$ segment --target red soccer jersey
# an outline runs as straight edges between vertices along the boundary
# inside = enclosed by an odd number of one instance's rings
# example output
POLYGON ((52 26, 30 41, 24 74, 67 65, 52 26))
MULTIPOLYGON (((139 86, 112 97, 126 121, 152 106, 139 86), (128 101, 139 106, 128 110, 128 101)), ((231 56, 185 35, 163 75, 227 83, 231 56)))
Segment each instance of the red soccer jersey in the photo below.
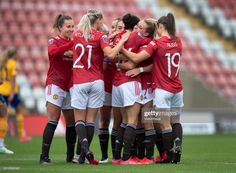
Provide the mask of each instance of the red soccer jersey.
MULTIPOLYGON (((141 73, 141 81, 142 89, 147 89, 152 87, 152 73, 150 72, 143 72, 145 73, 141 73)), ((152 64, 152 59, 150 58, 140 63, 139 67, 144 67, 152 64)))
POLYGON ((146 48, 144 49, 148 54, 152 55, 153 61, 152 75, 153 87, 163 89, 172 93, 176 93, 182 91, 182 85, 181 81, 179 77, 180 59, 180 58, 182 54, 182 44, 180 39, 169 38, 165 36, 162 37, 154 40, 150 42, 146 48))
POLYGON ((88 41, 87 41, 83 38, 82 33, 81 31, 76 31, 74 34, 74 47, 73 64, 73 84, 78 84, 90 82, 101 79, 102 81, 103 79, 103 62, 104 54, 102 49, 103 49, 108 46, 109 46, 109 41, 107 35, 101 32, 92 29, 92 33, 88 41))
MULTIPOLYGON (((112 85, 114 76, 116 69, 115 62, 112 61, 106 58, 104 59, 104 63, 106 67, 104 71, 104 80, 105 92, 112 93, 112 85)), ((114 42, 116 42, 115 37, 109 41, 111 42, 109 43, 111 47, 114 47, 115 46, 114 42)))
POLYGON ((107 62, 106 67, 104 71, 104 77, 105 91, 109 93, 112 93, 112 83, 113 79, 116 69, 115 63, 113 62, 109 62, 111 61, 107 62))
MULTIPOLYGON (((145 89, 152 88, 152 73, 150 72, 145 72, 140 74, 141 80, 142 89, 144 90, 145 89)), ((148 59, 143 61, 137 66, 140 67, 145 67, 152 64, 153 62, 151 58, 148 59)), ((139 50, 140 53, 145 47, 146 49, 147 45, 142 46, 139 50)))
POLYGON ((69 84, 72 70, 73 60, 72 62, 73 59, 69 57, 64 55, 65 51, 72 50, 73 45, 73 41, 64 39, 59 36, 55 37, 51 37, 48 42, 48 47, 49 65, 49 69, 47 74, 46 85, 53 84, 57 85, 58 86, 64 90, 67 91, 69 90, 69 84))
MULTIPOLYGON (((149 38, 147 38, 143 36, 138 32, 132 32, 129 38, 125 44, 124 43, 124 48, 132 52, 137 53, 140 47, 149 43, 152 40, 149 38)), ((140 76, 132 77, 127 76, 126 74, 126 70, 118 69, 117 69, 114 76, 113 84, 114 86, 118 86, 124 83, 132 81, 141 81, 140 76)), ((125 32, 121 32, 121 33, 117 35, 115 39, 118 40, 120 39, 125 32)))

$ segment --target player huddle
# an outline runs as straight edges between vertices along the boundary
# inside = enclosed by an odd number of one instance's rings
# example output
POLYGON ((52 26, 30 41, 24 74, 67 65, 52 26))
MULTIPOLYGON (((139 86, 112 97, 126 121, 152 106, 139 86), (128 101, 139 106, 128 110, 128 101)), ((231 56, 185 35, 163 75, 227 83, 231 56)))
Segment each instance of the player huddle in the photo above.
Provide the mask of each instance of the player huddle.
POLYGON ((110 33, 102 22, 103 16, 99 10, 91 9, 83 16, 74 30, 74 21, 70 16, 58 15, 53 26, 58 35, 49 38, 48 52, 50 64, 46 82, 46 104, 49 120, 44 130, 40 163, 45 164, 51 163, 49 156, 50 145, 62 110, 66 123, 67 162, 75 162, 81 164, 88 162, 95 165, 108 162, 108 152, 109 134, 108 127, 110 122, 111 110, 113 111, 113 126, 111 134, 112 154, 112 164, 142 164, 165 163, 175 163, 180 162, 182 138, 182 127, 180 123, 180 112, 183 105, 183 90, 179 75, 180 59, 182 52, 182 46, 181 41, 176 35, 174 16, 170 13, 166 16, 162 16, 157 20, 150 18, 140 20, 137 16, 129 14, 113 20, 110 33), (94 134, 95 121, 99 110, 101 115, 99 122, 99 137, 102 156, 100 161, 95 159, 90 147, 94 134), (160 121, 142 121, 142 115, 141 110, 151 108, 169 115, 173 110, 176 116, 162 116, 160 121), (160 155, 154 159, 154 150, 156 144, 160 155), (74 152, 77 137, 78 139, 77 146, 74 152))

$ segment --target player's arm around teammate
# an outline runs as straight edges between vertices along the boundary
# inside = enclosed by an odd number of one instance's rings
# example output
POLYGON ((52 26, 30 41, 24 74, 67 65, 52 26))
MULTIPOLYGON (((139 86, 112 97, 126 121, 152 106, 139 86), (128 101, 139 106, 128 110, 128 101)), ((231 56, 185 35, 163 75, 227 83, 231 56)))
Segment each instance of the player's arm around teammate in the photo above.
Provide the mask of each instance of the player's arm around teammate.
MULTIPOLYGON (((139 103, 142 105, 142 108, 151 108, 152 106, 153 94, 151 86, 151 75, 150 73, 152 69, 152 62, 151 60, 147 60, 137 65, 139 66, 138 67, 133 69, 126 72, 126 76, 127 75, 131 77, 134 77, 140 74, 141 74, 141 85, 142 87, 140 99, 139 103)), ((146 122, 141 122, 141 109, 140 111, 138 124, 138 128, 144 128, 145 132, 145 140, 143 141, 137 141, 138 153, 139 160, 140 159, 142 159, 140 163, 145 164, 149 164, 153 163, 154 145, 155 139, 156 137, 155 132, 152 121, 146 122), (139 154, 139 151, 143 151, 141 150, 145 151, 146 150, 145 154, 139 154), (145 143, 142 146, 141 143, 145 143)), ((150 41, 155 37, 156 33, 156 20, 149 18, 150 19, 145 19, 140 21, 137 26, 137 30, 139 33, 147 38, 150 38, 150 41)), ((139 51, 141 51, 147 45, 143 45, 145 46, 140 47, 139 51)), ((139 136, 137 133, 137 140, 139 136)))
MULTIPOLYGON (((112 96, 112 81, 114 76, 115 68, 115 62, 106 58, 105 58, 103 63, 104 73, 104 78, 105 96, 104 103, 102 108, 100 108, 99 131, 99 136, 100 146, 102 153, 102 159, 98 162, 101 163, 108 163, 108 154, 109 134, 109 126, 111 118, 112 102, 111 104, 112 96)), ((121 123, 121 116, 120 109, 113 108, 113 124, 111 134, 111 144, 113 156, 114 156, 115 142, 117 134, 117 130, 121 123)), ((110 32, 108 36, 110 43, 110 45, 112 45, 112 41, 115 36, 120 32, 124 30, 124 25, 121 18, 117 18, 112 20, 110 32)))
POLYGON ((130 33, 125 34, 117 45, 112 49, 109 44, 108 36, 100 31, 103 24, 102 22, 103 16, 101 12, 97 10, 89 10, 81 19, 78 25, 78 30, 75 32, 74 37, 73 78, 72 101, 72 106, 74 107, 74 111, 76 124, 76 130, 81 147, 82 148, 79 160, 79 163, 84 163, 86 157, 90 164, 98 164, 98 161, 94 159, 93 153, 90 151, 89 146, 93 138, 94 130, 94 126, 98 109, 103 106, 104 96, 103 66, 103 61, 104 55, 110 59, 114 59, 128 38, 130 33))
POLYGON ((173 161, 178 162, 180 157, 181 151, 182 127, 179 121, 179 110, 178 113, 178 117, 174 123, 178 125, 173 126, 173 132, 172 131, 170 120, 171 109, 181 109, 183 106, 183 90, 181 81, 179 77, 179 68, 180 58, 182 54, 182 45, 181 41, 175 34, 175 20, 173 15, 170 13, 166 16, 162 16, 158 21, 158 27, 157 32, 160 38, 153 41, 141 52, 137 54, 132 53, 126 50, 125 49, 123 53, 137 63, 142 61, 152 56, 154 61, 152 70, 153 74, 152 78, 154 85, 155 91, 154 106, 159 109, 161 114, 162 134, 164 147, 167 152, 167 157, 158 162, 162 163, 165 162, 169 163, 173 161), (178 139, 176 145, 176 150, 177 158, 173 156, 173 133, 174 131, 174 136, 178 139))

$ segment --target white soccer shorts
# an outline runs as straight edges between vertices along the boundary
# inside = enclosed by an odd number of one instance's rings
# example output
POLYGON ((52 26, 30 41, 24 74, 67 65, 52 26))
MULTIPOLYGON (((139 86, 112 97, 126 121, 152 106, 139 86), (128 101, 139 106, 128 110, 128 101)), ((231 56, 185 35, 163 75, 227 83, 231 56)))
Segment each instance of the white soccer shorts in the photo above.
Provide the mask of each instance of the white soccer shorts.
POLYGON ((74 109, 71 106, 71 98, 70 93, 62 89, 59 86, 52 84, 48 85, 47 84, 45 91, 46 101, 51 103, 59 107, 63 110, 67 110, 74 109))
POLYGON ((157 108, 164 108, 168 109, 175 108, 182 108, 184 106, 183 99, 183 91, 181 91, 177 93, 172 93, 162 89, 156 88, 154 92, 155 95, 153 101, 153 105, 157 108))
POLYGON ((138 102, 139 103, 143 105, 144 105, 149 102, 153 100, 154 98, 154 93, 152 88, 147 88, 149 89, 144 89, 141 91, 141 95, 140 98, 138 102))
POLYGON ((80 84, 74 84, 70 91, 71 91, 71 104, 73 108, 85 110, 87 107, 90 108, 99 108, 103 106, 104 99, 105 95, 104 86, 104 81, 102 80, 97 80, 92 82, 80 84))
POLYGON ((115 107, 125 107, 134 105, 135 102, 139 102, 141 94, 141 83, 136 81, 132 81, 130 82, 129 82, 122 84, 118 86, 113 86, 112 89, 112 106, 115 107))

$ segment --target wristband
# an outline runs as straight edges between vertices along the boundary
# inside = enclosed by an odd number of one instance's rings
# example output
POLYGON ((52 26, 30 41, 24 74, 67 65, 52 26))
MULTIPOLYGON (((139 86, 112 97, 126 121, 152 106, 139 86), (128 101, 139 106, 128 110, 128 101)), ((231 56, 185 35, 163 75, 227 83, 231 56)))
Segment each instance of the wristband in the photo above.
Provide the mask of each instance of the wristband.
POLYGON ((144 68, 142 67, 139 68, 141 74, 142 73, 144 72, 144 68))

